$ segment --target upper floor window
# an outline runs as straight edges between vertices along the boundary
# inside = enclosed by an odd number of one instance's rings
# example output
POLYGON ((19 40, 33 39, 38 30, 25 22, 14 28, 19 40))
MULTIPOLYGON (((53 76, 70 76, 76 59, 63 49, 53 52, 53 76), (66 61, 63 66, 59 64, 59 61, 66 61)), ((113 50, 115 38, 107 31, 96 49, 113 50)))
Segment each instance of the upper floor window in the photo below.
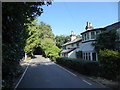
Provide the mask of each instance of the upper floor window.
POLYGON ((76 46, 79 47, 79 43, 76 43, 76 46))
POLYGON ((96 31, 96 35, 98 35, 100 32, 101 31, 96 31))
POLYGON ((89 40, 89 31, 87 34, 87 40, 89 40))
POLYGON ((66 46, 64 46, 63 49, 66 49, 66 46))
POLYGON ((84 38, 85 37, 84 41, 85 39, 86 41, 86 34, 85 34, 84 38))
POLYGON ((95 32, 93 32, 95 31, 91 32, 91 39, 95 39, 95 32))
POLYGON ((84 41, 84 35, 82 35, 82 41, 84 41))
POLYGON ((72 47, 74 47, 74 44, 72 44, 72 47))

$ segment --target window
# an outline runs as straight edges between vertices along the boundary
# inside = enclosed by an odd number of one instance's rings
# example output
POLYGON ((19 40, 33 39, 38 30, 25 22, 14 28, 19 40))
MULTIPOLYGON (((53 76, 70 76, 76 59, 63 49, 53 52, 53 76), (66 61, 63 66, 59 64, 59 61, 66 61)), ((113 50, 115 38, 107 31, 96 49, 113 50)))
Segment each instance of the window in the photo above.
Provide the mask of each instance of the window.
POLYGON ((87 40, 89 40, 89 31, 87 34, 87 40))
POLYGON ((84 41, 84 35, 82 35, 82 41, 84 41))
POLYGON ((85 41, 86 39, 86 33, 85 35, 85 41))
POLYGON ((79 47, 79 43, 76 43, 76 46, 79 47))
POLYGON ((96 53, 92 53, 93 61, 96 61, 96 53))
POLYGON ((91 60, 90 53, 88 53, 88 60, 91 60))
POLYGON ((86 60, 88 60, 88 57, 86 52, 86 60))
POLYGON ((95 39, 95 32, 91 32, 91 39, 95 39))
POLYGON ((85 61, 85 53, 83 53, 83 58, 85 61))
POLYGON ((66 49, 66 46, 64 46, 63 49, 66 49))
POLYGON ((72 46, 73 48, 73 43, 72 46))
POLYGON ((96 35, 98 35, 100 32, 101 31, 96 31, 96 35))

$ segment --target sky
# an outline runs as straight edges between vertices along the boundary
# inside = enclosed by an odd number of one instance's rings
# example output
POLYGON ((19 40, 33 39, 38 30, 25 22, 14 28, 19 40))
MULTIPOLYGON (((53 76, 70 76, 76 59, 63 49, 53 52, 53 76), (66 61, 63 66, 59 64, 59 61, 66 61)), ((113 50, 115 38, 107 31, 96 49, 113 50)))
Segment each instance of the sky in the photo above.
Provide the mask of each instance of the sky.
POLYGON ((38 22, 36 23, 40 23, 42 20, 45 23, 50 25, 54 34, 57 35, 70 35, 72 30, 73 31, 77 34, 75 35, 80 35, 80 33, 84 32, 87 21, 92 22, 94 28, 102 28, 108 25, 110 25, 118 21, 118 2, 53 2, 52 5, 48 6, 42 6, 43 10, 44 8, 44 13, 40 14, 42 15, 38 17, 38 22))

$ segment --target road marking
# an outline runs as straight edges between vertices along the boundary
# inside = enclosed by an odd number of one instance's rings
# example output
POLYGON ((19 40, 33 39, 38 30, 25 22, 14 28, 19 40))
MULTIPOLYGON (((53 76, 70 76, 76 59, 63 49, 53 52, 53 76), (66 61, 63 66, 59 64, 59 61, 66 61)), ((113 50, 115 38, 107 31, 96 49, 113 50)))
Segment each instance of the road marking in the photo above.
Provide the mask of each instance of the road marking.
POLYGON ((82 80, 85 82, 90 85, 92 85, 92 84, 85 80, 82 80))
POLYGON ((20 79, 14 89, 15 90, 16 90, 16 89, 20 83, 24 76, 31 62, 31 59, 29 63, 29 64, 26 68, 20 79))
POLYGON ((61 68, 75 76, 78 76, 73 73, 64 68, 59 65, 55 63, 53 64, 55 64, 61 68))

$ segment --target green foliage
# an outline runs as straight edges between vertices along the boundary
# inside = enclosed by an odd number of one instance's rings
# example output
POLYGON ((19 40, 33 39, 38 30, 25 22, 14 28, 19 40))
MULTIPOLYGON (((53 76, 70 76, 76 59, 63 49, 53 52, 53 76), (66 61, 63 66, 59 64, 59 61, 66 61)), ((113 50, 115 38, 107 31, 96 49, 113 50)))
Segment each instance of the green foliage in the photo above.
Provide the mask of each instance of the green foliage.
POLYGON ((81 35, 77 35, 76 38, 82 38, 82 36, 81 35))
POLYGON ((57 45, 60 49, 61 48, 63 44, 69 41, 70 41, 70 37, 68 36, 60 35, 62 36, 57 36, 55 37, 56 43, 56 47, 57 45))
MULTIPOLYGON (((24 55, 24 48, 26 44, 26 39, 27 39, 29 35, 28 34, 29 31, 27 30, 28 26, 27 23, 31 23, 37 15, 38 16, 42 14, 43 10, 41 7, 42 5, 46 5, 45 4, 44 2, 35 2, 31 3, 27 2, 12 2, 6 3, 8 2, 3 2, 2 5, 2 49, 2 72, 3 76, 2 79, 6 81, 2 84, 5 85, 8 78, 11 79, 11 83, 12 81, 12 80, 16 75, 18 70, 19 64, 20 59, 22 59, 24 55)), ((34 45, 34 44, 30 46, 33 47, 34 45)), ((47 5, 49 4, 48 2, 47 5)), ((6 85, 5 87, 7 87, 6 85)))
MULTIPOLYGON (((60 48, 62 47, 62 45, 70 41, 70 36, 60 35, 61 36, 56 36, 55 38, 56 42, 56 46, 60 48)), ((75 36, 78 38, 81 38, 81 36, 79 35, 75 36)))
POLYGON ((55 40, 55 37, 52 31, 51 26, 44 23, 45 22, 40 22, 40 25, 38 25, 37 29, 41 31, 41 37, 39 37, 43 39, 46 38, 50 38, 54 40, 55 40))
POLYGON ((104 50, 100 50, 99 55, 99 60, 101 67, 101 74, 99 74, 103 77, 110 79, 117 80, 118 78, 117 77, 119 73, 120 63, 120 53, 117 51, 115 51, 106 49, 104 50))
POLYGON ((44 38, 46 39, 41 40, 41 46, 42 48, 45 52, 46 56, 54 60, 55 60, 55 58, 59 56, 59 52, 62 50, 60 49, 56 46, 54 41, 53 40, 49 38, 44 38))
POLYGON ((118 49, 116 48, 117 44, 116 41, 118 38, 118 37, 117 33, 115 29, 111 30, 108 30, 101 33, 97 36, 96 41, 97 39, 96 43, 92 44, 95 46, 95 50, 98 52, 99 52, 101 48, 101 50, 107 49, 114 50, 118 49))
POLYGON ((51 25, 44 24, 46 23, 41 22, 40 25, 36 24, 37 19, 35 20, 30 24, 28 24, 29 26, 28 30, 29 32, 29 36, 27 40, 26 39, 26 44, 25 49, 24 49, 26 53, 31 55, 35 50, 35 48, 40 47, 42 46, 40 46, 41 44, 41 40, 45 38, 50 38, 54 40, 54 33, 53 35, 52 30, 50 26, 51 25))
POLYGON ((56 59, 56 62, 59 64, 63 65, 76 71, 82 74, 88 75, 92 75, 97 76, 98 75, 99 67, 99 63, 95 61, 84 60, 78 59, 68 58, 62 57, 60 57, 56 59))

